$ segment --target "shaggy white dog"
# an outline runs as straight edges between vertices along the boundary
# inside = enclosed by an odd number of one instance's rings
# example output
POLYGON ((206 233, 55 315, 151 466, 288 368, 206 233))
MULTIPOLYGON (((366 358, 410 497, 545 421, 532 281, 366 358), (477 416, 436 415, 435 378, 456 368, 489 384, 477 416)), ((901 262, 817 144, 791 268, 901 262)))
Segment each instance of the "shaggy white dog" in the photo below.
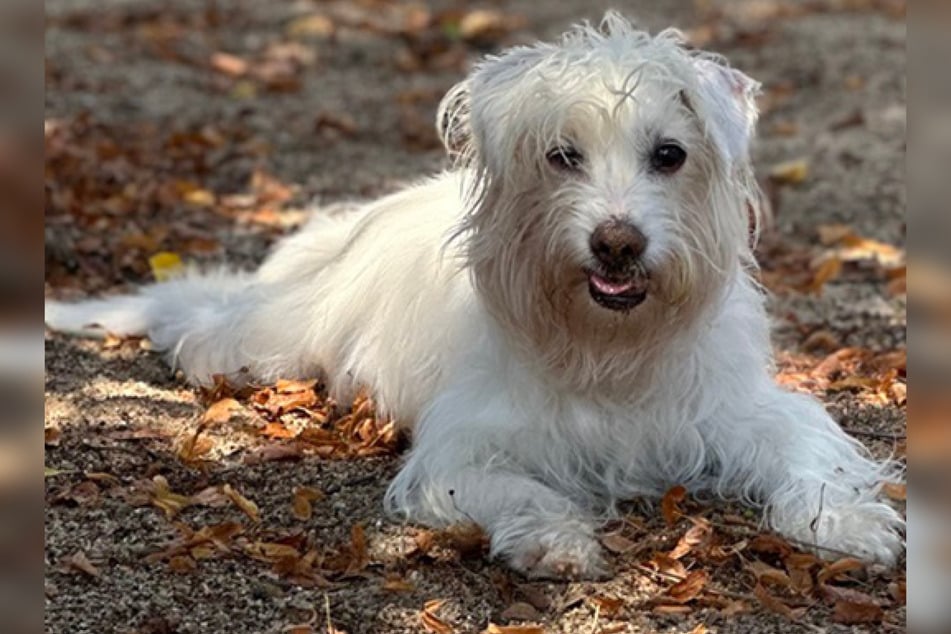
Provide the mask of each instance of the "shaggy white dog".
POLYGON ((136 295, 75 304, 47 303, 47 324, 58 331, 145 334, 196 382, 224 372, 236 380, 313 376, 323 369, 338 396, 367 385, 384 411, 412 427, 414 447, 386 496, 387 509, 432 526, 472 519, 488 532, 493 552, 529 576, 595 576, 605 572, 594 524, 617 501, 660 494, 673 484, 764 505, 769 526, 801 542, 890 563, 902 552, 901 517, 877 497, 882 482, 901 476, 895 464, 874 462, 810 397, 781 390, 771 379, 769 324, 761 291, 751 277, 751 211, 759 200, 748 152, 756 118, 756 83, 712 55, 689 51, 673 29, 651 37, 610 13, 598 29, 585 25, 572 29, 558 43, 519 47, 484 61, 442 101, 438 125, 455 169, 340 217, 320 216, 280 245, 256 273, 199 275, 144 288, 136 295))

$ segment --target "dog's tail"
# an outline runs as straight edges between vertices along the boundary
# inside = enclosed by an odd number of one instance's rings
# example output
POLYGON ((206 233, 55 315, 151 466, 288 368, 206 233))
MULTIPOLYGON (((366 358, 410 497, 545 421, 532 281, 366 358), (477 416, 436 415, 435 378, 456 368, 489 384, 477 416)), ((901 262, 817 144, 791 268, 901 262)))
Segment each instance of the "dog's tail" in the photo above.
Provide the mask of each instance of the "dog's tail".
POLYGON ((173 365, 183 369, 191 380, 201 383, 209 382, 215 374, 231 375, 238 372, 252 360, 245 346, 249 327, 249 318, 260 299, 261 291, 248 274, 222 271, 201 274, 191 273, 180 278, 142 288, 135 294, 71 303, 47 300, 45 308, 45 322, 51 330, 94 338, 107 335, 148 337, 156 349, 167 352, 173 365))

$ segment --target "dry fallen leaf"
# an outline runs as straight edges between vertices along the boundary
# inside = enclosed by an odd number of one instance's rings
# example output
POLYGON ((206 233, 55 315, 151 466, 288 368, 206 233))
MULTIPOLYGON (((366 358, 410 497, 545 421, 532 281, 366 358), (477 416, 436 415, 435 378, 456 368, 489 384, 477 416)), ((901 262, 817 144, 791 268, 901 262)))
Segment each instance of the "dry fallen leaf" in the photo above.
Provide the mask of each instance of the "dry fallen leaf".
POLYGON ((824 246, 832 246, 840 242, 848 236, 855 235, 851 226, 843 224, 824 224, 819 226, 817 230, 820 243, 824 246))
POLYGON ((252 501, 242 495, 229 484, 225 484, 221 491, 243 512, 255 523, 260 522, 260 514, 257 505, 252 501))
POLYGON ((446 601, 445 599, 434 599, 426 602, 420 614, 420 619, 424 628, 428 631, 437 634, 452 634, 454 630, 452 627, 436 615, 438 611, 446 601))
POLYGON ((183 555, 178 555, 171 558, 168 563, 169 569, 177 573, 187 573, 197 569, 197 562, 191 557, 183 555))
POLYGON ((210 64, 213 69, 218 72, 231 77, 238 77, 247 74, 249 67, 249 63, 237 56, 222 52, 215 52, 210 59, 210 64))
POLYGON ((809 162, 805 159, 798 159, 778 164, 771 169, 769 173, 770 178, 776 182, 782 184, 799 184, 805 181, 809 174, 809 162))
POLYGON ((802 617, 805 613, 805 608, 792 608, 768 592, 763 585, 757 584, 754 589, 753 594, 767 610, 785 617, 790 620, 795 621, 802 617))
POLYGON ((827 564, 819 573, 817 577, 818 584, 824 584, 830 580, 836 579, 847 573, 865 569, 865 563, 856 558, 846 557, 827 564))
POLYGON ((605 535, 601 538, 602 545, 609 551, 616 554, 622 554, 631 550, 635 547, 635 543, 621 535, 616 533, 605 535))
POLYGON ((685 500, 687 493, 686 488, 680 485, 676 485, 667 491, 664 495, 661 501, 661 512, 664 519, 668 526, 674 525, 682 513, 678 505, 685 500))
POLYGON ((79 551, 63 560, 67 569, 78 571, 93 577, 98 577, 100 573, 99 569, 91 563, 84 552, 79 551))
POLYGON ((826 283, 835 279, 841 274, 843 264, 841 259, 834 256, 823 259, 815 268, 811 280, 803 290, 806 292, 819 295, 826 283))
POLYGON ((62 435, 61 429, 57 427, 44 427, 44 445, 49 446, 58 446, 62 435))
POLYGON ((659 572, 666 575, 671 575, 680 578, 684 578, 687 573, 685 566, 682 562, 664 553, 657 552, 646 565, 655 569, 659 572))
POLYGON ((892 583, 890 583, 888 587, 889 593, 898 605, 906 605, 906 579, 902 579, 892 583))
POLYGON ((303 448, 301 443, 295 442, 291 443, 276 443, 264 446, 246 455, 242 462, 248 465, 261 464, 259 463, 283 460, 293 460, 300 459, 303 455, 303 448))
POLYGON ((879 622, 884 618, 884 612, 880 606, 871 604, 858 604, 842 601, 835 604, 832 620, 839 623, 848 624, 870 623, 879 622))
POLYGON ((502 626, 491 623, 483 632, 483 634, 545 634, 545 630, 542 626, 526 625, 514 625, 502 626))
POLYGON ((411 592, 415 590, 415 585, 410 581, 398 575, 391 575, 386 576, 382 585, 382 590, 393 592, 411 592))
POLYGON ((325 496, 321 491, 308 487, 297 487, 294 492, 292 503, 292 512, 294 517, 302 521, 306 521, 310 519, 313 511, 311 503, 321 499, 325 496))
POLYGON ((671 558, 675 559, 679 559, 689 553, 697 547, 706 542, 712 537, 713 532, 709 522, 700 518, 690 518, 695 523, 691 528, 687 530, 676 546, 668 553, 671 558))
POLYGON ((234 413, 243 409, 243 406, 236 399, 228 397, 229 398, 223 398, 215 402, 207 408, 202 417, 202 424, 209 425, 229 422, 234 413))
POLYGON ((590 600, 598 609, 600 614, 609 618, 611 618, 618 614, 618 613, 624 605, 624 601, 622 599, 614 597, 595 596, 590 598, 590 600))
POLYGON ((670 587, 663 598, 671 600, 679 604, 683 604, 693 600, 701 593, 709 580, 709 576, 707 572, 703 570, 695 570, 690 572, 683 580, 670 587))
POLYGON ((173 492, 170 488, 165 476, 157 475, 152 478, 152 487, 150 502, 155 506, 164 511, 167 519, 172 519, 181 511, 192 503, 191 497, 173 492))
POLYGON ((320 14, 310 14, 292 20, 285 29, 288 36, 292 38, 325 38, 333 35, 335 28, 333 21, 327 16, 320 14))
POLYGON ((747 569, 755 576, 758 583, 772 585, 787 588, 792 586, 792 581, 786 573, 761 561, 754 560, 747 563, 747 569))

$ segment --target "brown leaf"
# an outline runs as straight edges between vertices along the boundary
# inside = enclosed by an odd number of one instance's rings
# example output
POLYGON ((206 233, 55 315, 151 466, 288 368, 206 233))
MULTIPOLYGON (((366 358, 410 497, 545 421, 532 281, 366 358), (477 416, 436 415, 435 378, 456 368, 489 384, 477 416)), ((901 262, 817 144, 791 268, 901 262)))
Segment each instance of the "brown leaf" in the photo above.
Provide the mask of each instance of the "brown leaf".
POLYGON ((171 490, 165 477, 161 475, 155 475, 152 480, 151 494, 150 503, 164 511, 167 519, 172 519, 181 511, 192 503, 191 497, 175 493, 171 490))
POLYGON ((248 465, 259 464, 265 462, 284 460, 293 460, 300 459, 303 455, 303 446, 297 442, 291 443, 276 443, 264 446, 245 456, 243 462, 248 465))
POLYGON ((866 390, 876 390, 881 384, 880 380, 874 377, 854 376, 849 376, 830 383, 826 386, 826 390, 830 392, 835 392, 851 390, 855 390, 859 391, 866 390))
POLYGON ((313 511, 311 502, 319 500, 325 496, 321 491, 308 487, 297 487, 294 492, 292 503, 292 513, 295 518, 305 522, 310 519, 313 511))
POLYGON ((225 506, 230 503, 230 499, 223 491, 221 486, 209 486, 199 492, 191 497, 191 503, 196 505, 215 508, 219 508, 225 506))
POLYGON ((207 454, 213 448, 213 443, 210 439, 201 436, 205 428, 204 422, 197 426, 195 430, 187 435, 182 442, 177 453, 179 459, 186 463, 195 463, 199 462, 202 456, 207 454))
POLYGON ((635 547, 635 543, 621 535, 616 533, 605 535, 600 540, 603 546, 612 553, 618 554, 622 554, 629 551, 635 547))
POLYGON ((654 568, 659 572, 666 575, 672 575, 681 578, 686 577, 687 572, 683 563, 676 559, 666 554, 657 552, 647 564, 647 565, 654 568))
POLYGON ((331 131, 348 138, 354 137, 359 131, 359 127, 355 120, 348 114, 335 113, 326 111, 318 114, 315 120, 315 130, 319 132, 326 131, 331 131))
POLYGON ((249 544, 245 547, 245 551, 251 556, 264 561, 273 562, 284 559, 298 560, 301 556, 299 550, 293 546, 284 543, 276 542, 262 542, 258 541, 249 544))
POLYGON ((762 584, 757 584, 754 589, 753 593, 763 606, 769 611, 783 616, 790 620, 795 621, 803 616, 805 612, 805 608, 799 608, 793 609, 780 600, 769 593, 762 584))
POLYGON ((446 601, 445 599, 429 600, 424 605, 423 609, 420 614, 420 618, 423 626, 426 630, 435 634, 452 634, 454 629, 435 614, 446 601))
POLYGON ((657 605, 652 608, 652 612, 659 615, 685 615, 691 613, 693 608, 687 605, 665 604, 657 605))
POLYGON ((897 604, 902 605, 906 604, 906 579, 902 579, 889 584, 888 589, 890 594, 897 604))
POLYGON ((209 425, 224 423, 229 421, 234 413, 243 409, 243 406, 236 399, 228 397, 220 399, 209 406, 204 413, 202 417, 202 424, 209 425))
POLYGON ((211 55, 210 64, 213 69, 218 72, 231 77, 238 77, 247 74, 250 65, 244 60, 237 56, 222 52, 217 52, 211 55))
POLYGON ((485 532, 477 525, 469 522, 465 523, 455 524, 436 534, 437 541, 449 548, 458 551, 461 556, 479 556, 488 548, 489 540, 485 532))
POLYGON ((624 600, 614 597, 595 596, 590 598, 590 601, 598 608, 600 613, 606 617, 611 618, 618 614, 618 613, 624 605, 624 600))
POLYGON ((459 35, 466 40, 491 41, 496 40, 507 32, 519 28, 524 25, 524 19, 514 16, 508 16, 499 11, 488 9, 478 9, 469 12, 463 16, 458 25, 459 35))
POLYGON ((542 626, 526 625, 512 625, 502 626, 491 623, 483 632, 483 634, 545 634, 545 630, 542 626))
POLYGON ((680 485, 676 485, 667 491, 664 495, 661 501, 661 512, 664 519, 668 526, 673 526, 682 513, 678 505, 685 500, 687 493, 686 488, 680 485))
POLYGON ((61 429, 57 427, 44 427, 44 444, 47 446, 58 446, 62 435, 61 429))
POLYGON ((295 19, 290 22, 286 28, 287 35, 292 38, 326 38, 334 34, 335 30, 335 26, 332 20, 327 16, 320 14, 310 14, 295 19))
POLYGON ((901 501, 905 501, 907 498, 907 485, 903 483, 888 482, 882 485, 882 492, 888 497, 894 500, 901 501))
POLYGON ((69 488, 55 497, 53 501, 57 503, 72 502, 80 506, 90 506, 95 504, 99 501, 100 495, 100 488, 93 480, 86 480, 69 488))
POLYGON ((813 332, 802 344, 802 349, 807 352, 823 352, 827 353, 837 349, 841 346, 841 342, 837 336, 829 330, 822 329, 813 332))
POLYGON ((805 181, 809 174, 809 162, 805 159, 798 159, 775 165, 770 171, 769 175, 772 180, 780 184, 785 184, 792 185, 799 184, 805 181))
POLYGON ((261 435, 274 439, 288 439, 297 437, 299 433, 288 428, 283 423, 277 422, 268 422, 261 431, 261 435))
POLYGON ((884 616, 883 608, 875 603, 858 603, 847 601, 837 601, 835 604, 832 620, 839 623, 848 624, 871 623, 880 622, 884 616))
POLYGON ((835 256, 831 256, 824 259, 818 264, 814 270, 812 278, 803 290, 806 292, 819 295, 826 283, 838 277, 841 272, 843 263, 841 259, 835 256))
POLYGON ((840 242, 842 248, 838 251, 842 259, 848 261, 864 260, 871 259, 886 267, 893 267, 901 265, 904 259, 904 254, 902 250, 894 246, 874 240, 853 235, 847 235, 840 242))
POLYGON ((81 572, 92 577, 99 577, 100 573, 99 569, 91 563, 85 553, 78 550, 75 554, 66 558, 63 562, 67 569, 81 572))
POLYGON ((865 569, 865 564, 861 560, 854 558, 846 557, 827 564, 819 573, 817 577, 818 584, 824 584, 831 579, 835 579, 844 574, 855 571, 865 569))
POLYGON ((513 620, 532 621, 540 619, 541 615, 531 604, 524 602, 515 602, 508 606, 500 615, 504 620, 513 620))
POLYGON ((772 534, 762 534, 753 538, 748 547, 751 551, 764 554, 776 554, 781 557, 785 557, 791 554, 794 550, 790 544, 783 538, 772 534))
POLYGON ((185 573, 193 571, 197 568, 197 563, 190 556, 179 555, 171 558, 168 563, 170 570, 177 573, 185 573))
POLYGON ((817 230, 820 243, 824 246, 832 246, 839 243, 847 237, 854 235, 853 229, 849 225, 841 224, 821 224, 817 230))
POLYGON ((684 604, 696 598, 703 590, 709 579, 708 572, 701 570, 695 570, 690 572, 683 580, 673 585, 667 592, 665 597, 679 604, 684 604))
POLYGON ((767 583, 771 585, 787 588, 792 587, 792 581, 786 573, 761 561, 754 560, 747 563, 747 569, 755 576, 758 583, 763 584, 767 583))
POLYGON ((750 607, 746 602, 739 600, 731 600, 718 611, 723 617, 728 617, 749 612, 750 607))
POLYGON ((382 590, 393 592, 411 592, 415 590, 415 585, 408 580, 398 575, 392 574, 386 577, 382 585, 382 590))
POLYGON ((518 586, 518 591, 526 601, 538 610, 543 611, 547 611, 551 605, 551 599, 544 589, 537 586, 524 584, 518 586))
POLYGON ((786 567, 793 586, 800 594, 805 595, 809 594, 813 589, 815 585, 812 569, 821 563, 819 559, 814 555, 807 553, 793 553, 784 559, 784 563, 786 567))
POLYGON ((695 519, 691 518, 694 524, 682 537, 669 555, 672 559, 679 559, 693 550, 698 546, 710 540, 712 536, 713 532, 709 522, 700 518, 695 519))
POLYGON ((242 495, 229 484, 224 484, 222 491, 231 501, 255 523, 260 522, 260 515, 258 507, 255 503, 242 495))

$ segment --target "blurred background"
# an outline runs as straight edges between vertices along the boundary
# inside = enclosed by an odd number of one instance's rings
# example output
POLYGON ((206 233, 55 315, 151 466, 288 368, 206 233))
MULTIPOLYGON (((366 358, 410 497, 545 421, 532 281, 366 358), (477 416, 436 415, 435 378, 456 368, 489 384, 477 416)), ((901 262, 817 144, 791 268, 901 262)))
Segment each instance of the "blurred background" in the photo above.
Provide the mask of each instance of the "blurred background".
MULTIPOLYGON (((909 620, 915 632, 951 625, 951 546, 948 542, 949 391, 945 389, 951 357, 951 290, 948 283, 948 171, 951 155, 951 87, 942 61, 947 58, 946 3, 922 2, 909 17, 903 0, 752 0, 407 2, 398 0, 174 0, 47 0, 44 55, 39 51, 42 20, 34 3, 16 0, 0 7, 0 203, 2 211, 0 284, 4 297, 0 329, 0 393, 7 397, 0 440, 0 490, 4 512, 0 541, 4 572, 38 554, 38 532, 14 529, 39 507, 38 479, 39 401, 29 401, 40 378, 38 302, 27 289, 42 275, 47 296, 70 298, 125 289, 156 279, 180 264, 230 262, 249 267, 314 208, 375 197, 446 165, 432 122, 439 99, 485 53, 556 36, 575 21, 599 19, 605 8, 616 8, 653 31, 676 24, 694 46, 726 54, 733 64, 764 83, 756 162, 775 217, 760 246, 763 282, 773 294, 780 379, 825 400, 840 422, 879 455, 913 455, 909 561, 909 620), (906 442, 907 373, 904 352, 910 343, 915 359, 915 443, 906 442), (906 340, 909 282, 916 336, 906 340), (906 39, 914 62, 906 87, 906 39), (916 111, 913 125, 906 126, 908 101, 916 111), (41 100, 44 136, 39 143, 41 100), (906 20, 917 37, 906 38, 906 20)), ((48 431, 90 419, 104 398, 128 396, 128 386, 92 393, 85 387, 107 377, 115 358, 46 334, 46 469, 61 469, 64 459, 48 431)), ((73 575, 61 573, 62 531, 85 531, 82 504, 47 516, 47 631, 81 631, 66 611, 102 609, 73 575)), ((904 585, 900 598, 883 584, 880 589, 889 609, 870 629, 904 627, 904 585)), ((0 614, 29 623, 16 595, 13 575, 0 580, 0 614)), ((159 385, 160 396, 170 397, 176 387, 159 385)))

